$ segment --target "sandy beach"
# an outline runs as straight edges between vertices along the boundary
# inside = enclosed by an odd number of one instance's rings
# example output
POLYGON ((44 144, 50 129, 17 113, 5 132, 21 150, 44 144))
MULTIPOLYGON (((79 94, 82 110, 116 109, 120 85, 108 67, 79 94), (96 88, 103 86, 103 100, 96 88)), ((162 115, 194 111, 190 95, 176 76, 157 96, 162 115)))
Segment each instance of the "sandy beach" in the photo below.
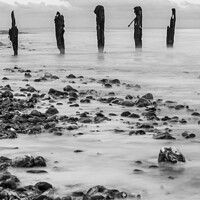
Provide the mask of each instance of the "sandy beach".
POLYGON ((24 155, 41 156, 46 160, 46 167, 31 167, 31 169, 44 170, 48 173, 35 174, 27 173, 28 167, 22 167, 8 166, 6 170, 20 179, 20 188, 42 181, 52 184, 54 189, 46 195, 52 198, 70 196, 74 199, 82 199, 81 195, 77 197, 72 195, 76 191, 87 192, 89 188, 99 185, 125 192, 128 199, 146 199, 150 200, 167 199, 199 199, 199 171, 199 144, 200 140, 199 131, 200 122, 199 89, 199 68, 198 51, 192 52, 194 46, 182 49, 187 45, 187 39, 191 34, 196 42, 199 31, 178 30, 175 49, 165 49, 164 43, 161 39, 166 30, 151 30, 155 35, 154 42, 149 37, 149 30, 144 30, 144 35, 147 39, 141 51, 134 51, 133 44, 129 42, 132 36, 131 32, 123 30, 119 31, 113 30, 107 32, 107 47, 104 54, 98 54, 95 44, 95 31, 69 31, 66 42, 69 46, 65 55, 59 55, 55 46, 54 33, 45 31, 20 35, 20 48, 18 57, 11 56, 12 51, 5 35, 1 35, 4 46, 1 46, 1 64, 0 87, 1 101, 5 102, 6 98, 24 99, 28 106, 22 109, 8 111, 14 114, 10 119, 6 119, 7 107, 11 106, 9 102, 1 107, 1 132, 5 133, 5 123, 7 126, 6 131, 16 132, 16 138, 12 139, 5 138, 0 140, 1 155, 11 159, 24 155), (186 159, 185 163, 180 162, 176 164, 158 164, 159 149, 164 146, 173 146, 179 149, 186 159), (152 94, 145 97, 149 103, 139 104, 139 100, 146 94, 152 94), (77 38, 86 37, 85 43, 77 47, 78 42, 77 38), (57 112, 46 112, 52 106, 56 108, 57 112), (188 138, 183 135, 186 130, 188 135, 193 134, 194 137, 188 138), (5 96, 5 91, 9 91, 14 97, 5 96), (168 136, 156 139, 154 138, 163 134, 168 136), (36 40, 40 34, 42 41, 36 40), (142 129, 143 134, 135 132, 142 129), (28 105, 30 99, 33 106, 28 105), (121 38, 116 45, 117 38, 121 38), (186 44, 182 42, 183 37, 186 44), (174 138, 169 139, 168 135, 174 138), (6 85, 10 85, 11 90, 6 85), (35 100, 31 99, 35 95, 35 100))

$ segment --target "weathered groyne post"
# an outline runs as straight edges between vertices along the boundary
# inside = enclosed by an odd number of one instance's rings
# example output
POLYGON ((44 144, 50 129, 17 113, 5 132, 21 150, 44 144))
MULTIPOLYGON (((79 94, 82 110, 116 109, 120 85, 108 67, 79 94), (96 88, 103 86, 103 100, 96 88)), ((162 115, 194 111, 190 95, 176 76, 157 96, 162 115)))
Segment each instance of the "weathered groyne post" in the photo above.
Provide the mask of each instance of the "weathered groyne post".
POLYGON ((170 21, 170 26, 167 27, 167 37, 166 41, 167 47, 173 47, 174 41, 175 30, 176 18, 176 12, 175 8, 172 8, 172 15, 170 21))
POLYGON ((11 14, 12 23, 12 27, 13 28, 9 29, 9 37, 12 43, 13 48, 14 52, 14 56, 17 56, 18 54, 18 29, 16 25, 16 19, 15 21, 14 11, 12 11, 11 14))
POLYGON ((130 27, 130 26, 134 21, 134 33, 135 47, 137 48, 141 48, 142 46, 142 8, 139 6, 135 7, 134 8, 134 12, 136 16, 134 20, 127 26, 130 27))
POLYGON ((96 25, 97 35, 98 49, 99 53, 103 53, 104 49, 105 42, 104 29, 105 20, 104 7, 101 5, 97 5, 94 11, 94 12, 96 15, 96 25))
POLYGON ((57 46, 60 52, 60 54, 65 54, 65 50, 64 35, 65 30, 64 29, 65 25, 64 24, 64 16, 62 15, 58 12, 57 12, 54 20, 55 24, 55 30, 56 34, 57 46))

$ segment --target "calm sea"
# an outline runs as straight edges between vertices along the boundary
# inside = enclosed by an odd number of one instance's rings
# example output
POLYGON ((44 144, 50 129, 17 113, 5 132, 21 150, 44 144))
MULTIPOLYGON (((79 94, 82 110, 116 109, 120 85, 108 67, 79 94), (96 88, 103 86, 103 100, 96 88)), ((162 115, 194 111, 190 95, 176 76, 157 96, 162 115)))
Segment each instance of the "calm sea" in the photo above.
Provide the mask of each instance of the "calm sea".
MULTIPOLYGON (((142 85, 141 94, 152 92, 156 98, 161 98, 165 100, 171 100, 188 105, 196 110, 200 111, 200 42, 200 30, 182 29, 176 30, 174 48, 166 48, 166 29, 143 29, 143 49, 135 50, 132 29, 121 30, 115 29, 105 31, 106 40, 105 53, 101 55, 97 54, 96 29, 66 29, 65 36, 66 55, 60 55, 56 46, 54 29, 21 30, 28 33, 19 35, 19 57, 14 57, 7 34, 0 35, 0 67, 1 71, 0 80, 4 75, 3 68, 16 66, 33 70, 45 69, 49 72, 62 74, 61 70, 65 69, 63 76, 71 73, 87 77, 104 78, 108 76, 112 78, 118 78, 123 82, 142 85)), ((151 171, 147 168, 144 174, 138 175, 133 175, 134 161, 139 159, 147 163, 157 162, 157 155, 161 146, 173 144, 164 141, 156 142, 150 138, 131 138, 124 135, 110 133, 113 127, 105 127, 105 131, 100 134, 90 134, 78 139, 73 137, 65 136, 59 137, 55 136, 49 137, 42 135, 38 137, 22 136, 16 140, 12 140, 7 143, 0 141, 0 146, 19 146, 19 152, 15 152, 15 155, 29 153, 37 154, 42 152, 44 157, 48 159, 48 168, 49 174, 40 176, 40 177, 28 175, 22 170, 13 170, 20 178, 24 184, 32 184, 41 179, 52 182, 64 195, 71 185, 71 190, 97 184, 101 184, 143 194, 144 199, 160 200, 199 199, 200 191, 199 192, 200 176, 199 169, 200 165, 199 126, 196 121, 188 126, 176 127, 176 134, 180 134, 185 130, 191 130, 198 135, 195 141, 177 140, 173 145, 177 146, 183 152, 187 159, 187 164, 162 171, 151 171), (83 156, 79 157, 72 153, 74 148, 87 149, 83 156), (52 161, 59 160, 57 169, 52 161), (168 180, 168 175, 173 175, 175 180, 168 180), (97 158, 96 152, 103 153, 101 157, 97 158)), ((14 155, 8 151, 4 151, 2 155, 14 155)), ((62 88, 52 82, 52 87, 62 88)), ((41 88, 44 86, 40 84, 36 86, 41 88)))

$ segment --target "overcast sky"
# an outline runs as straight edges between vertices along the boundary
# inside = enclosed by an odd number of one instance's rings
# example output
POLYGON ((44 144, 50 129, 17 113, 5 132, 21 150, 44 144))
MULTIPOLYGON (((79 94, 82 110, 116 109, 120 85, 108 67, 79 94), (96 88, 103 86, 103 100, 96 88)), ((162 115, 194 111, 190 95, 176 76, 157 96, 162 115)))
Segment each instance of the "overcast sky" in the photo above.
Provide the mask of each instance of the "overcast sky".
POLYGON ((10 12, 14 9, 18 28, 29 27, 54 27, 54 17, 56 12, 59 11, 64 15, 66 28, 81 27, 95 27, 95 16, 93 12, 96 5, 100 4, 105 7, 106 21, 106 28, 126 28, 129 23, 135 16, 133 12, 133 7, 140 5, 143 10, 143 24, 144 28, 165 28, 169 23, 171 15, 171 8, 175 7, 177 11, 177 28, 200 28, 200 0, 129 0, 0 0, 0 28, 7 28, 11 26, 10 12))

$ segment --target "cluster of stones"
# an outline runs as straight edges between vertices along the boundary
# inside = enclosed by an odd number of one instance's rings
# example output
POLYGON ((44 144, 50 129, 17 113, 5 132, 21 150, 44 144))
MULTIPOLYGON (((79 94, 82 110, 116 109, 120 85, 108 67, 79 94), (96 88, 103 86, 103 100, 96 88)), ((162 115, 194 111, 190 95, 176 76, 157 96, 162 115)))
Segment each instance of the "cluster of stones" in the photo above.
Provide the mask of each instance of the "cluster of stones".
MULTIPOLYGON (((82 104, 89 103, 96 101, 109 104, 108 106, 117 105, 126 110, 121 113, 122 119, 133 119, 135 127, 131 128, 129 135, 144 135, 148 132, 153 132, 153 139, 162 139, 173 140, 177 139, 171 133, 171 129, 167 128, 163 131, 154 128, 161 123, 162 125, 175 124, 173 123, 187 124, 187 121, 176 116, 171 117, 167 116, 159 116, 162 106, 169 109, 181 110, 185 109, 190 112, 192 116, 196 118, 200 117, 199 113, 190 109, 189 106, 181 105, 171 101, 164 102, 160 99, 155 101, 151 93, 136 97, 130 94, 126 95, 125 98, 117 98, 114 92, 110 92, 107 97, 102 97, 101 93, 93 89, 89 90, 78 90, 69 85, 60 90, 50 88, 47 94, 42 94, 33 87, 27 84, 25 88, 21 88, 19 93, 14 93, 11 87, 8 85, 0 87, 0 139, 12 138, 16 138, 18 133, 25 134, 38 134, 47 131, 59 136, 63 134, 63 130, 74 130, 79 128, 80 124, 97 124, 106 121, 113 120, 104 115, 102 111, 90 113, 86 111, 81 113, 77 111, 75 116, 58 115, 59 113, 58 109, 52 105, 43 113, 35 109, 38 102, 47 101, 54 103, 58 100, 67 99, 70 107, 80 107, 78 101, 82 104), (132 108, 136 109, 132 113, 132 108), (58 125, 62 122, 62 126, 58 125), (26 113, 30 110, 29 114, 26 113)), ((87 200, 122 199, 127 197, 127 193, 116 190, 110 190, 102 186, 97 186, 92 188, 86 192, 75 192, 63 198, 55 197, 54 189, 52 185, 46 182, 39 182, 32 186, 21 188, 19 184, 19 179, 5 170, 10 166, 15 167, 46 167, 46 161, 42 156, 34 157, 26 155, 12 159, 4 157, 0 157, 0 169, 3 171, 0 180, 0 198, 5 199, 29 199, 33 200, 50 199, 62 199, 73 200, 75 197, 87 200)), ((180 151, 174 147, 162 147, 159 153, 158 163, 170 163, 174 164, 180 162, 185 162, 186 160, 180 151)), ((96 82, 101 84, 106 88, 111 88, 117 86, 123 85, 128 89, 133 88, 138 91, 141 87, 137 85, 123 84, 117 79, 102 79, 96 82)), ((59 77, 46 72, 44 76, 33 80, 34 82, 49 81, 59 79, 59 77)), ((31 71, 16 67, 12 69, 7 68, 6 71, 25 73, 25 78, 31 78, 31 71)), ((181 134, 185 139, 195 138, 196 134, 186 131, 181 134)), ((66 78, 72 80, 71 83, 75 83, 74 80, 78 78, 82 81, 83 76, 77 77, 70 73, 66 78)), ((31 169, 26 171, 29 173, 48 173, 44 170, 31 169)), ((110 112, 109 116, 114 117, 118 115, 110 112)), ((152 165, 148 168, 160 168, 156 165, 152 165)), ((135 173, 142 172, 136 168, 135 173)), ((82 150, 76 150, 75 153, 80 153, 82 150)), ((143 164, 139 160, 137 164, 143 164)), ((91 78, 90 81, 97 81, 91 78)), ((121 132, 116 129, 115 132, 121 132)), ((86 81, 81 83, 87 84, 86 81)))
MULTIPOLYGON (((72 193, 62 197, 57 196, 55 193, 55 189, 50 183, 46 182, 38 182, 34 185, 30 185, 22 187, 20 185, 20 181, 17 177, 13 175, 8 172, 5 172, 0 175, 0 199, 7 200, 61 200, 71 200, 75 199, 94 200, 119 199, 124 199, 128 197, 128 194, 126 192, 122 192, 116 189, 108 189, 103 186, 96 186, 91 188, 87 191, 86 192, 82 191, 78 191, 72 192, 72 193)), ((133 197, 140 198, 140 195, 129 195, 129 196, 133 197)))

